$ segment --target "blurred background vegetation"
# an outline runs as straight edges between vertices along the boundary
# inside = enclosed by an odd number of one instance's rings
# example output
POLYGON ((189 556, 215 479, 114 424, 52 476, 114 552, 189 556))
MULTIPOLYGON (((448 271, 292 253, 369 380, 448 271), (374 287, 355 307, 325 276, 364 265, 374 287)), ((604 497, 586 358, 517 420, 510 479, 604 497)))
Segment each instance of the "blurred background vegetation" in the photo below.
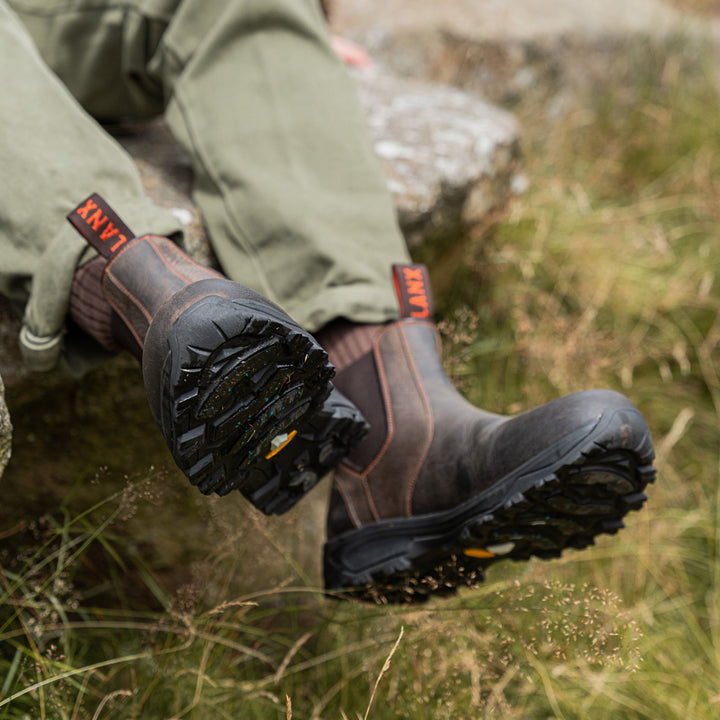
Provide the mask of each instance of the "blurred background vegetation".
POLYGON ((515 200, 505 220, 486 234, 462 238, 465 259, 440 304, 448 370, 471 401, 496 412, 516 412, 586 387, 610 387, 628 394, 645 414, 655 437, 659 475, 644 509, 627 517, 627 529, 584 552, 567 552, 560 561, 494 565, 480 588, 415 607, 379 607, 326 599, 321 589, 320 564, 327 482, 288 517, 265 519, 239 497, 201 498, 175 470, 152 422, 133 362, 118 358, 78 383, 9 397, 15 425, 14 458, 3 479, 0 557, 0 718, 120 719, 221 718, 336 718, 679 719, 710 720, 720 713, 720 584, 718 552, 720 441, 720 124, 715 52, 711 45, 679 35, 666 41, 634 40, 612 48, 602 69, 559 105, 556 87, 536 88, 511 103, 521 123, 528 190, 515 200))

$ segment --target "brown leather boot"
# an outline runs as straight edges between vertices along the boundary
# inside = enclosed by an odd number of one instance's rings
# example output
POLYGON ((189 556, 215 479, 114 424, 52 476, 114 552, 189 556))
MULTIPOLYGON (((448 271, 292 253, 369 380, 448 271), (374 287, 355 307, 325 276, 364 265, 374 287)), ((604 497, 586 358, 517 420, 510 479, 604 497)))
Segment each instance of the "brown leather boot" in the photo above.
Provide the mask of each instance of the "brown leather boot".
POLYGON ((224 495, 237 488, 264 513, 284 513, 336 465, 363 437, 367 426, 355 407, 332 388, 330 380, 334 373, 325 352, 314 339, 278 307, 255 292, 193 261, 168 239, 156 236, 135 237, 99 195, 91 196, 68 216, 70 221, 107 260, 101 279, 107 300, 131 334, 142 360, 143 376, 150 407, 177 465, 202 492, 224 495))
POLYGON ((399 266, 394 271, 405 318, 378 328, 369 351, 337 374, 335 385, 359 407, 372 426, 367 438, 336 470, 328 516, 324 563, 326 588, 365 599, 406 602, 452 592, 460 585, 472 586, 483 580, 485 568, 499 559, 557 558, 565 548, 585 548, 597 534, 617 532, 627 511, 639 509, 646 499, 642 489, 654 479, 652 442, 644 418, 628 399, 613 391, 595 390, 573 394, 512 418, 475 409, 455 391, 445 374, 440 360, 438 332, 432 322, 427 271, 421 266, 399 266))

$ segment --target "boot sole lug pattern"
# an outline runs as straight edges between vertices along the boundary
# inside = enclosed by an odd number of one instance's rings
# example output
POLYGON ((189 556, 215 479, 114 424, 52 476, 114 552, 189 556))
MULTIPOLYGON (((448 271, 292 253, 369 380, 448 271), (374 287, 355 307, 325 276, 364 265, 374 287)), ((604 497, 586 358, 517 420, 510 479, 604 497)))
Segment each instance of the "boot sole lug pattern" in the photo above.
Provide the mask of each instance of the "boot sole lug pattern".
POLYGON ((237 489, 264 514, 284 514, 361 441, 368 427, 355 407, 332 389, 330 380, 334 373, 325 352, 306 331, 274 311, 255 302, 210 296, 197 302, 176 320, 168 335, 168 348, 162 368, 160 412, 163 432, 176 464, 202 493, 225 495, 237 489), (271 445, 274 438, 280 447, 271 445))
POLYGON ((473 587, 484 580, 486 568, 500 560, 526 561, 533 557, 548 559, 560 557, 565 548, 582 549, 594 544, 595 536, 615 533, 624 526, 623 518, 628 512, 639 510, 647 500, 643 489, 655 480, 654 455, 649 431, 638 411, 624 411, 622 423, 634 414, 633 447, 624 446, 625 425, 609 429, 606 423, 543 472, 505 478, 492 487, 492 500, 483 504, 482 496, 449 511, 383 521, 339 535, 326 543, 324 554, 325 584, 331 596, 381 603, 401 603, 422 602, 433 596, 452 595, 461 587, 473 587), (498 487, 512 488, 499 498, 498 487))

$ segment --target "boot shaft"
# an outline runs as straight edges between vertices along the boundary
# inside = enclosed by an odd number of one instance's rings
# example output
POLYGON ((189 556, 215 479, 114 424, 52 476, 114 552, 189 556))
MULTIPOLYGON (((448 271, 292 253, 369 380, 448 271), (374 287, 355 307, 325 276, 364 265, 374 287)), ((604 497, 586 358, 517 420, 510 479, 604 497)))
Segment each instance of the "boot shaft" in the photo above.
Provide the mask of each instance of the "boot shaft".
POLYGON ((382 520, 411 517, 449 509, 490 488, 528 463, 542 464, 545 452, 566 452, 566 445, 582 441, 604 417, 629 415, 628 427, 633 427, 639 414, 627 397, 605 390, 579 392, 515 416, 498 415, 471 405, 455 389, 443 369, 439 332, 432 321, 423 317, 425 308, 431 308, 427 276, 412 269, 399 275, 408 281, 397 289, 403 318, 378 328, 369 351, 339 372, 333 384, 357 405, 372 427, 366 439, 336 470, 328 526, 330 536, 382 520))
POLYGON ((130 330, 141 349, 151 322, 163 305, 189 285, 200 281, 223 279, 220 274, 197 263, 180 250, 173 242, 164 237, 148 235, 132 240, 123 252, 109 261, 103 275, 103 290, 109 302, 130 330))
POLYGON ((286 512, 362 440, 366 425, 354 406, 329 384, 334 371, 318 342, 276 305, 254 291, 194 262, 167 238, 149 235, 136 237, 100 196, 94 194, 74 210, 68 218, 100 255, 95 264, 102 274, 89 277, 91 301, 81 303, 92 311, 92 301, 101 296, 109 312, 126 331, 128 342, 122 345, 136 354, 141 362, 149 406, 178 467, 204 493, 226 494, 237 488, 260 510, 269 514, 286 512))
POLYGON ((429 319, 428 287, 424 275, 411 269, 397 278, 406 282, 398 287, 402 319, 378 329, 368 350, 340 372, 335 384, 360 408, 374 426, 368 439, 337 468, 328 513, 324 563, 325 587, 375 602, 408 602, 451 593, 459 586, 474 586, 483 579, 486 567, 499 559, 557 558, 566 549, 588 547, 597 535, 618 532, 628 511, 640 509, 646 499, 643 489, 654 480, 652 440, 643 416, 624 395, 606 390, 588 390, 564 397, 512 417, 493 414, 472 406, 455 391, 442 368, 438 331, 429 319))
POLYGON ((164 304, 186 286, 202 280, 223 278, 220 274, 195 262, 167 238, 153 235, 137 237, 100 195, 94 193, 68 215, 68 220, 107 262, 101 277, 104 295, 131 334, 138 347, 142 350, 148 329, 153 318, 164 304))

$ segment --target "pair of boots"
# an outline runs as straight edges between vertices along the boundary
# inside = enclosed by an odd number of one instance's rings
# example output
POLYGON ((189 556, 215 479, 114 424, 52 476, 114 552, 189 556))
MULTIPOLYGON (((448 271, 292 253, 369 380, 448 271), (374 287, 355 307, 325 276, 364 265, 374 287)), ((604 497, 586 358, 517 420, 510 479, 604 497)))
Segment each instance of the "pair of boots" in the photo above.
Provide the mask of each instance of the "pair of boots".
POLYGON ((443 371, 426 269, 418 264, 393 268, 402 319, 388 324, 363 326, 336 320, 314 338, 266 298, 194 262, 165 237, 135 237, 99 196, 92 196, 68 217, 101 255, 96 264, 97 299, 92 310, 87 302, 90 272, 84 272, 84 303, 75 301, 74 318, 99 338, 97 316, 104 301, 111 338, 140 357, 150 406, 176 463, 201 492, 225 494, 237 488, 264 513, 283 513, 335 467, 324 554, 326 589, 375 601, 414 601, 481 582, 486 567, 501 558, 557 557, 565 547, 584 548, 600 533, 613 533, 623 526, 622 517, 645 502, 644 487, 654 479, 652 442, 640 412, 624 396, 607 390, 576 393, 514 417, 489 414, 470 405, 455 391, 443 371))

